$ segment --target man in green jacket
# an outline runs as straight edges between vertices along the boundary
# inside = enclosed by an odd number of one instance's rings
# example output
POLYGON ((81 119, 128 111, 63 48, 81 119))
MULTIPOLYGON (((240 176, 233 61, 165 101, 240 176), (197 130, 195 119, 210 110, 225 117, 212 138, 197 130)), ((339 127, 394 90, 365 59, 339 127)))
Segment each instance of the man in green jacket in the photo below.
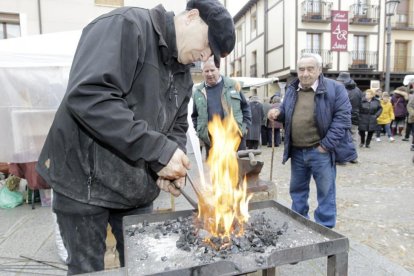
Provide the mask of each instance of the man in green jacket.
POLYGON ((210 59, 204 63, 202 74, 204 78, 204 82, 197 86, 193 95, 193 109, 192 118, 193 124, 198 136, 205 145, 207 158, 211 146, 211 142, 208 131, 208 122, 212 120, 213 115, 219 115, 222 119, 229 114, 231 109, 235 119, 239 126, 242 136, 241 142, 238 150, 242 150, 246 149, 246 141, 242 138, 246 135, 251 122, 251 112, 250 107, 245 97, 241 91, 241 87, 239 83, 231 79, 221 75, 213 60, 210 59))

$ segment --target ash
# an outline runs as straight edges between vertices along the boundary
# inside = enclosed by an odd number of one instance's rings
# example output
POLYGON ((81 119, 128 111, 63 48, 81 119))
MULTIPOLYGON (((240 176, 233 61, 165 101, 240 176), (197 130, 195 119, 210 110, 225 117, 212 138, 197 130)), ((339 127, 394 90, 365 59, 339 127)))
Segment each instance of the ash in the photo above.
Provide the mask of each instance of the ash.
MULTIPOLYGON (((154 238, 159 239, 172 233, 180 235, 176 243, 176 247, 180 250, 188 252, 195 252, 195 257, 202 263, 211 263, 218 258, 225 259, 237 253, 265 253, 266 249, 271 246, 276 247, 280 236, 288 230, 288 223, 284 222, 282 226, 278 227, 266 216, 265 211, 252 216, 249 221, 244 226, 244 234, 240 236, 233 235, 229 238, 212 237, 207 231, 203 229, 195 214, 189 217, 167 220, 155 226, 154 238), (204 241, 209 240, 209 242, 204 241)), ((254 259, 258 266, 262 265, 266 260, 260 256, 254 259)), ((139 233, 142 233, 148 225, 145 221, 141 228, 137 229, 139 233)), ((129 232, 130 236, 134 235, 134 232, 129 232)))

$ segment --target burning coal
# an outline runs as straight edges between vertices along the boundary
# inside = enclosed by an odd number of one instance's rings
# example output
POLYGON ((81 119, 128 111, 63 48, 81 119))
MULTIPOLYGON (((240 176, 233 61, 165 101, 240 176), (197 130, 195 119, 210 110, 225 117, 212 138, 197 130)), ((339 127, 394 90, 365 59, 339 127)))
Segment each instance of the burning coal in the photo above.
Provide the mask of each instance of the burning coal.
MULTIPOLYGON (((267 248, 272 246, 275 247, 280 236, 287 231, 288 225, 286 222, 280 227, 276 227, 264 213, 253 215, 250 222, 244 224, 244 235, 232 235, 229 237, 215 237, 197 225, 198 219, 194 216, 184 217, 180 217, 176 219, 167 220, 162 223, 157 224, 153 233, 155 239, 159 239, 163 236, 167 236, 173 233, 178 234, 179 238, 176 242, 176 247, 181 250, 189 252, 198 252, 194 255, 203 263, 208 263, 213 262, 216 258, 225 259, 234 254, 245 252, 251 252, 264 253, 267 248)), ((135 235, 135 230, 140 234, 146 232, 149 228, 148 223, 144 222, 140 228, 137 228, 133 231, 128 232, 129 236, 135 235)), ((260 265, 262 260, 259 258, 255 261, 260 265)))

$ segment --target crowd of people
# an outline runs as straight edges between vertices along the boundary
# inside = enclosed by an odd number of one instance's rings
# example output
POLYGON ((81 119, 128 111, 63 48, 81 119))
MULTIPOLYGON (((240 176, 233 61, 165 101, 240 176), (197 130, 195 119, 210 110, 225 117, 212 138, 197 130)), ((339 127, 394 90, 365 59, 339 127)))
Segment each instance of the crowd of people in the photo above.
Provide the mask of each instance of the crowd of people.
MULTIPOLYGON (((395 142, 397 137, 401 137, 401 141, 405 141, 410 142, 410 150, 414 152, 414 84, 411 83, 407 86, 401 86, 391 91, 383 91, 380 89, 368 89, 361 91, 357 84, 351 77, 349 72, 340 72, 335 81, 343 84, 347 91, 350 103, 352 108, 351 113, 351 129, 352 138, 356 146, 370 148, 374 137, 376 142, 383 142, 382 136, 389 142, 395 142)), ((284 137, 284 133, 283 124, 277 121, 271 120, 267 117, 268 111, 272 108, 279 108, 282 100, 279 90, 269 99, 264 99, 260 101, 257 96, 253 96, 248 100, 254 102, 255 107, 261 103, 263 118, 260 124, 261 130, 259 143, 263 146, 271 147, 273 146, 278 147, 284 137)), ((258 120, 253 120, 251 128, 258 129, 258 120)), ((351 163, 357 163, 359 160, 352 160, 351 163)), ((256 149, 256 143, 254 147, 246 147, 256 149)))

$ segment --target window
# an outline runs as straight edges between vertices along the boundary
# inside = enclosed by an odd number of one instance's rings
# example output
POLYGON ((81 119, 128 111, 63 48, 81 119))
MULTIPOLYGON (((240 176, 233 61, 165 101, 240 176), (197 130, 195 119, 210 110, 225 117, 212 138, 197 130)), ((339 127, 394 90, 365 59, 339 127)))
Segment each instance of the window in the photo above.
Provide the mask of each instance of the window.
POLYGON ((236 34, 237 42, 242 42, 242 38, 243 38, 242 34, 243 34, 242 30, 242 26, 238 26, 236 30, 236 34))
POLYGON ((251 57, 250 73, 250 77, 257 77, 257 52, 255 51, 253 51, 251 57))
POLYGON ((257 30, 257 15, 256 11, 255 11, 251 13, 250 26, 251 24, 251 31, 252 35, 254 35, 255 37, 257 30))
POLYGON ((5 39, 19 37, 21 36, 19 15, 17 14, 0 13, 0 39, 5 39))
POLYGON ((361 16, 365 16, 367 13, 368 6, 368 1, 366 0, 357 0, 356 3, 355 15, 361 16))
POLYGON ((234 77, 235 75, 235 65, 234 61, 230 63, 230 77, 234 77))
POLYGON ((306 49, 313 53, 319 53, 320 49, 321 41, 321 34, 317 33, 307 33, 306 40, 306 49))
POLYGON ((408 27, 409 7, 408 3, 409 4, 407 0, 401 0, 397 7, 396 14, 394 15, 395 17, 396 26, 399 27, 408 27))
POLYGON ((306 2, 305 11, 308 15, 309 13, 314 14, 320 14, 321 12, 321 1, 319 0, 309 0, 306 2))
POLYGON ((237 60, 236 61, 236 67, 235 76, 237 77, 242 76, 241 60, 239 59, 237 60))
POLYGON ((396 41, 395 44, 395 52, 394 67, 394 71, 401 72, 403 72, 407 70, 408 50, 408 43, 404 41, 396 41))
POLYGON ((95 5, 108 6, 116 7, 120 7, 124 6, 124 0, 95 0, 95 5))
POLYGON ((353 64, 366 64, 366 36, 359 35, 355 35, 354 38, 353 43, 354 41, 354 49, 352 57, 353 59, 353 64))

